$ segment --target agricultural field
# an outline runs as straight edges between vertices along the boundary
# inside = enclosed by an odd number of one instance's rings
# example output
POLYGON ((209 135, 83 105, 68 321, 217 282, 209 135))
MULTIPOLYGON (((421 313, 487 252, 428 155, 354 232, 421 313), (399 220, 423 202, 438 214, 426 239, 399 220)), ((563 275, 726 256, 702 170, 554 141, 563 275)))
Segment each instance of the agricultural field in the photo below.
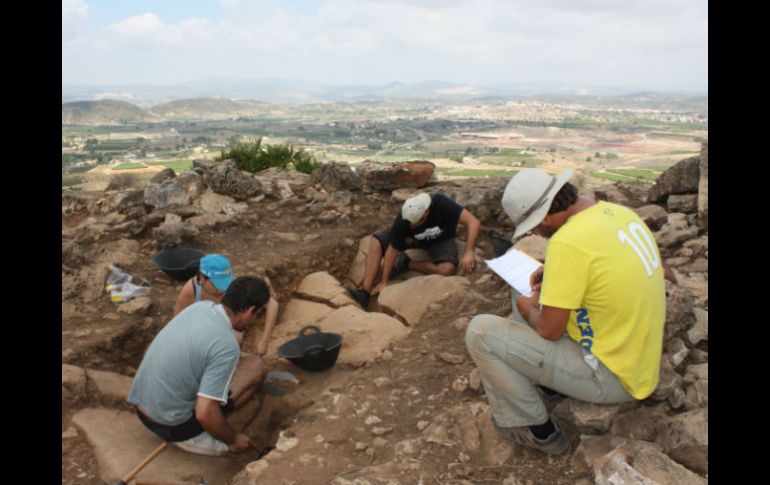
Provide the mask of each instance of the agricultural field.
POLYGON ((663 170, 680 160, 699 154, 700 141, 708 137, 707 102, 688 112, 657 105, 654 118, 647 106, 637 109, 625 99, 620 110, 609 101, 596 101, 578 106, 566 102, 526 101, 445 104, 420 102, 386 103, 329 103, 273 108, 268 116, 235 117, 231 119, 148 122, 120 125, 62 125, 62 186, 92 190, 110 173, 151 173, 168 167, 178 172, 189 170, 195 158, 216 158, 222 150, 238 142, 263 140, 263 144, 287 144, 311 153, 318 162, 341 161, 353 164, 366 160, 397 162, 412 160, 430 160, 438 166, 437 175, 442 178, 509 176, 521 168, 538 167, 553 173, 570 167, 585 174, 587 183, 599 185, 615 182, 652 183, 663 170))

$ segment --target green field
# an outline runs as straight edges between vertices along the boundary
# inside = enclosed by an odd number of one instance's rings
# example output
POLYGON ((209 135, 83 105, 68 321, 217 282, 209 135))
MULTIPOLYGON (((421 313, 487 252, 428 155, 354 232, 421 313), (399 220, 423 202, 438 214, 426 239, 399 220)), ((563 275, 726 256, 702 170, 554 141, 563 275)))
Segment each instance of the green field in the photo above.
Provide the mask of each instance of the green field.
POLYGON ((147 162, 147 165, 153 165, 151 166, 160 165, 173 169, 175 172, 179 173, 190 170, 192 167, 192 160, 171 160, 167 161, 161 161, 147 162))
POLYGON ((660 175, 660 171, 651 170, 647 169, 628 169, 619 168, 615 169, 606 169, 607 172, 623 176, 642 179, 650 181, 656 181, 660 175))
POLYGON ((495 170, 473 169, 458 169, 442 167, 439 167, 435 170, 440 174, 448 176, 476 177, 499 176, 512 176, 518 172, 518 170, 495 170))
POLYGON ((497 153, 489 155, 484 155, 478 158, 481 162, 496 165, 509 165, 512 163, 518 163, 525 167, 538 167, 538 162, 536 157, 530 154, 522 154, 525 150, 513 148, 503 148, 497 153))
POLYGON ((122 163, 110 169, 114 171, 121 170, 128 170, 140 168, 144 168, 148 167, 143 163, 139 162, 125 162, 127 163, 122 163))

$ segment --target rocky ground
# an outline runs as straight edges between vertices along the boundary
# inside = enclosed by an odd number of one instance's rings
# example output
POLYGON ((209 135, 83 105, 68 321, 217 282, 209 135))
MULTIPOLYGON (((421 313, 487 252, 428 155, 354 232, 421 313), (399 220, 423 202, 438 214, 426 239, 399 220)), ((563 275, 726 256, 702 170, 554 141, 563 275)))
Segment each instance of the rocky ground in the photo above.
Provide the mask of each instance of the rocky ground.
MULTIPOLYGON (((274 370, 289 370, 299 378, 300 384, 280 384, 284 396, 262 394, 232 418, 232 423, 274 450, 258 461, 256 450, 220 458, 196 457, 173 448, 165 451, 136 477, 136 483, 198 484, 203 475, 209 484, 484 484, 663 483, 707 483, 708 352, 707 329, 707 229, 697 211, 703 161, 683 161, 654 187, 620 186, 585 194, 634 206, 654 231, 669 271, 666 337, 660 387, 647 401, 619 406, 598 406, 565 399, 553 411, 573 437, 570 452, 555 458, 502 442, 491 427, 488 404, 463 339, 469 319, 479 313, 510 314, 509 288, 481 262, 494 254, 488 239, 482 235, 477 248, 478 269, 470 274, 445 278, 409 273, 387 288, 365 313, 351 302, 340 285, 360 281, 367 234, 390 224, 402 201, 420 186, 450 195, 478 216, 484 227, 511 234, 499 203, 507 179, 496 178, 434 183, 424 165, 414 164, 406 173, 379 164, 354 173, 346 166, 329 164, 311 176, 271 170, 251 177, 226 164, 196 163, 194 170, 176 177, 163 171, 144 189, 110 191, 94 196, 62 196, 62 479, 67 484, 113 483, 147 455, 161 442, 141 426, 124 399, 146 346, 168 320, 181 283, 172 281, 152 264, 152 257, 168 242, 228 255, 237 274, 269 275, 283 308, 266 358, 274 370), (345 336, 336 367, 321 373, 306 373, 276 355, 276 348, 308 323, 345 336), (151 284, 150 295, 115 304, 104 290, 110 263, 151 284)), ((544 241, 534 236, 520 243, 530 254, 542 258, 544 241)), ((243 351, 253 350, 262 329, 259 324, 245 336, 243 351)))

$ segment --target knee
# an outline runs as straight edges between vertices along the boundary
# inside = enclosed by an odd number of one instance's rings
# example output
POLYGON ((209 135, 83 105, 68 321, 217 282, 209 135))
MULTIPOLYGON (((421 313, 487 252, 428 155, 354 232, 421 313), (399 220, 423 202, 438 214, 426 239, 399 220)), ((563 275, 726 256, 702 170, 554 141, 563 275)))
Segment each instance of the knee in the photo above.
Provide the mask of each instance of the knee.
POLYGON ((469 351, 472 349, 478 349, 482 346, 483 338, 486 335, 489 324, 489 317, 493 315, 484 314, 480 314, 471 319, 465 333, 465 339, 466 347, 469 351))
POLYGON ((456 266, 452 263, 443 263, 439 265, 439 274, 445 276, 450 276, 455 274, 456 272, 456 266))

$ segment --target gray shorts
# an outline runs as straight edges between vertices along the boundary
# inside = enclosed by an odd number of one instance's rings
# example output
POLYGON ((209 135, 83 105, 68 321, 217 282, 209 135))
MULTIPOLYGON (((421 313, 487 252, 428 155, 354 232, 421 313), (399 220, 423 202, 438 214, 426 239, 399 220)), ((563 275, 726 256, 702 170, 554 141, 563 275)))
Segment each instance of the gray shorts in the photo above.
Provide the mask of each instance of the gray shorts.
MULTIPOLYGON (((428 252, 433 263, 438 264, 446 262, 450 262, 457 268, 459 261, 459 257, 456 244, 454 238, 449 238, 428 246, 407 245, 407 249, 422 249, 428 252)), ((384 254, 390 241, 390 228, 387 228, 372 234, 379 242, 381 246, 383 254, 384 254)))

